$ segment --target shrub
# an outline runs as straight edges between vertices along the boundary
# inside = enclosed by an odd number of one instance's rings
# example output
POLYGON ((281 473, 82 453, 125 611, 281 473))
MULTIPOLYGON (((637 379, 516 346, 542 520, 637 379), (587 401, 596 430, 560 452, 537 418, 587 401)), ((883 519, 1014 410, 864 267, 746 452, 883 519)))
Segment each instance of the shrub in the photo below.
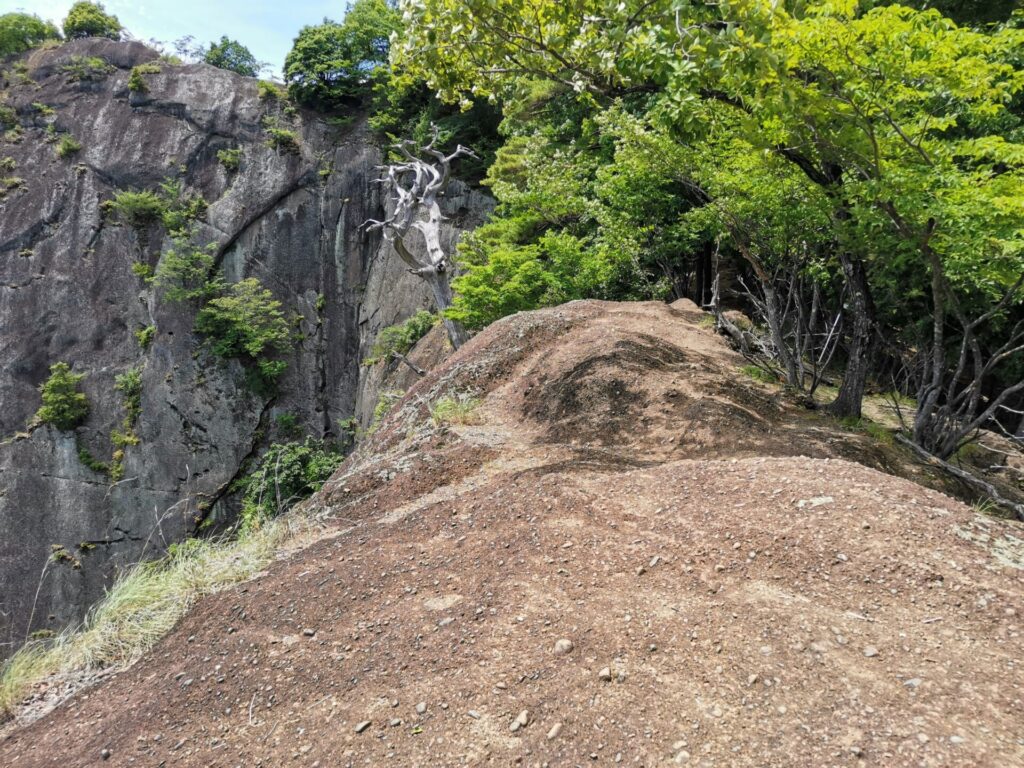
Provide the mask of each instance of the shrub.
POLYGON ((137 192, 133 191, 123 190, 116 193, 115 197, 104 204, 105 209, 117 216, 121 221, 135 228, 144 228, 161 219, 166 210, 166 205, 163 199, 155 193, 147 190, 137 192))
POLYGON ((280 434, 287 437, 296 437, 301 435, 301 428, 297 416, 291 412, 279 413, 275 418, 277 429, 280 434))
POLYGON ((161 258, 154 275, 154 284, 164 291, 164 296, 168 301, 177 302, 208 299, 221 291, 224 283, 214 273, 214 248, 212 244, 204 248, 193 245, 186 237, 175 238, 173 245, 161 258))
POLYGON ((49 117, 55 114, 54 108, 41 102, 33 102, 31 105, 32 109, 40 115, 44 117, 49 117))
POLYGON ((64 34, 69 39, 92 37, 104 37, 116 40, 120 39, 123 29, 117 17, 106 13, 103 4, 82 1, 74 3, 63 23, 64 34))
POLYGON ((232 284, 225 295, 210 300, 198 313, 195 323, 196 330, 208 338, 212 352, 221 357, 248 360, 257 364, 261 378, 266 383, 272 383, 286 367, 285 362, 266 359, 274 354, 286 351, 290 346, 289 326, 279 302, 254 278, 248 278, 238 283, 232 284))
POLYGON ((141 329, 135 331, 135 336, 141 348, 144 350, 148 349, 156 333, 156 325, 148 325, 141 329))
POLYGON ((236 149, 226 149, 217 151, 217 158, 224 168, 229 171, 237 171, 239 168, 243 150, 235 148, 236 149))
POLYGON ((290 442, 271 445, 254 469, 238 485, 243 490, 241 519, 243 531, 258 529, 268 521, 296 503, 316 493, 341 463, 343 455, 333 447, 307 438, 305 442, 290 442))
POLYGON ((295 131, 274 126, 269 126, 266 128, 268 135, 267 146, 273 149, 287 153, 298 154, 300 150, 299 138, 295 131))
POLYGON ((254 77, 258 74, 260 67, 259 63, 247 47, 223 35, 218 43, 213 43, 206 52, 203 59, 206 63, 219 68, 228 70, 244 76, 254 77))
POLYGON ((153 277, 153 269, 148 263, 142 262, 133 262, 131 266, 131 271, 139 278, 146 282, 150 282, 153 277))
POLYGON ((402 323, 387 327, 381 330, 371 350, 370 357, 363 361, 364 366, 389 361, 393 353, 405 354, 437 323, 439 318, 434 314, 425 310, 421 310, 402 323))
POLYGON ((133 425, 141 412, 141 399, 142 389, 141 368, 133 368, 115 377, 115 389, 122 394, 124 406, 133 425))
POLYGON ((17 166, 16 160, 12 157, 5 157, 0 160, 0 172, 13 172, 17 166))
POLYGON ((179 180, 168 180, 161 184, 158 192, 144 190, 139 192, 124 190, 118 192, 113 199, 104 204, 105 209, 113 213, 123 222, 136 228, 144 228, 159 220, 171 235, 180 235, 196 220, 203 217, 209 205, 201 196, 184 194, 179 180))
POLYGON ((405 394, 403 391, 398 390, 394 391, 386 391, 381 393, 375 406, 372 419, 370 425, 366 431, 365 435, 370 436, 377 430, 384 419, 393 407, 405 394))
POLYGON ((261 101, 272 102, 282 102, 286 100, 288 96, 287 91, 281 86, 273 82, 264 80, 260 80, 257 84, 257 90, 258 96, 261 101))
POLYGON ((127 86, 130 91, 140 93, 145 93, 149 91, 144 75, 151 74, 160 74, 161 68, 157 63, 145 63, 132 68, 128 79, 127 86))
POLYGON ((160 196, 164 204, 164 210, 161 217, 162 222, 167 231, 173 235, 185 232, 192 222, 202 218, 208 209, 208 203, 202 196, 183 193, 180 180, 170 179, 160 185, 160 196))
POLYGON ((7 130, 18 125, 18 119, 15 110, 11 107, 6 105, 0 104, 0 130, 7 130))
POLYGON ((60 40, 60 32, 52 23, 45 21, 34 15, 23 13, 7 13, 0 16, 0 58, 21 53, 37 46, 47 40, 60 40))
POLYGON ((87 418, 90 408, 85 394, 79 391, 80 382, 85 378, 85 374, 73 374, 68 363, 58 362, 50 366, 50 377, 41 385, 42 407, 36 412, 36 421, 43 423, 50 424, 61 430, 72 430, 87 418))
POLYGON ((111 73, 115 68, 102 58, 92 57, 75 56, 70 58, 68 62, 62 66, 62 70, 71 82, 80 82, 101 80, 111 73))
POLYGON ((61 138, 58 144, 56 152, 58 157, 62 159, 66 158, 78 152, 82 149, 82 145, 72 136, 65 134, 61 138))

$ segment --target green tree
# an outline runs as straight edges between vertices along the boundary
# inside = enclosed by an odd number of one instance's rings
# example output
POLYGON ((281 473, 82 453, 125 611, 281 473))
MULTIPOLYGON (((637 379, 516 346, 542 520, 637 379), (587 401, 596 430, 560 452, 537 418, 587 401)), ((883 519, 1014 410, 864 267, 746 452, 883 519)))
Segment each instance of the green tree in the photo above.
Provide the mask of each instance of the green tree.
POLYGON ((103 5, 99 3, 80 1, 73 5, 63 23, 64 34, 67 39, 73 39, 91 37, 103 37, 117 40, 121 38, 123 28, 115 15, 107 14, 103 5))
POLYGON ((390 35, 398 30, 401 15, 384 0, 357 0, 349 6, 343 21, 338 23, 325 19, 321 25, 303 27, 285 60, 284 77, 292 97, 301 104, 315 108, 328 109, 346 101, 362 98, 371 91, 373 83, 388 62, 390 35))
POLYGON ((69 365, 63 361, 51 365, 49 378, 41 385, 42 405, 35 417, 39 422, 50 424, 61 430, 72 430, 85 420, 89 413, 90 408, 86 395, 79 390, 79 386, 86 374, 73 374, 69 365))
MULTIPOLYGON (((954 240, 973 250, 977 290, 988 281, 1004 287, 1018 266, 1019 207, 1009 216, 1018 226, 1000 229, 999 247, 981 249, 987 236, 923 190, 939 192, 952 204, 969 187, 993 210, 1005 209, 1006 189, 1015 185, 1020 128, 1013 105, 1024 84, 1020 63, 1021 31, 1007 27, 986 33, 957 27, 935 10, 919 12, 897 5, 866 10, 853 0, 826 2, 739 0, 680 4, 664 0, 627 0, 614 6, 594 0, 565 4, 550 0, 425 0, 406 7, 407 23, 393 56, 407 78, 422 78, 448 99, 464 101, 484 94, 514 104, 539 79, 570 90, 584 103, 601 110, 617 99, 646 98, 650 119, 670 130, 679 142, 692 146, 724 131, 752 152, 769 152, 798 170, 830 201, 830 249, 846 282, 845 374, 833 411, 840 416, 858 416, 879 321, 878 296, 893 292, 893 276, 909 277, 917 290, 940 271, 939 242, 952 254, 954 240), (984 253, 1001 253, 1001 267, 992 270, 984 253)), ((881 310, 898 316, 898 306, 881 310)))
POLYGON ((222 36, 219 42, 212 43, 205 52, 203 59, 206 63, 219 68, 228 70, 247 77, 256 77, 260 69, 260 64, 246 46, 237 41, 230 39, 226 36, 222 36))
POLYGON ((196 316, 195 329, 208 338, 211 349, 216 355, 226 358, 239 358, 256 364, 262 383, 271 385, 287 365, 282 361, 270 359, 272 355, 287 352, 291 345, 291 335, 280 302, 253 277, 231 285, 225 294, 209 300, 196 316))
POLYGON ((6 57, 26 51, 37 46, 47 40, 61 40, 60 32, 52 23, 45 21, 34 15, 23 13, 7 13, 0 16, 0 58, 6 57))

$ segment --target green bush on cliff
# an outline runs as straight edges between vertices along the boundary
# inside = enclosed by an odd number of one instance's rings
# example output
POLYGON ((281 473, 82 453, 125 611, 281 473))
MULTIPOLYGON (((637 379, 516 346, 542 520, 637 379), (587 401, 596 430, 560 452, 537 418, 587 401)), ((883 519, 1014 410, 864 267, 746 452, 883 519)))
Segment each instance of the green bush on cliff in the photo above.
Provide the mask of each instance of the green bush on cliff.
POLYGON ((243 503, 241 517, 243 531, 257 529, 271 519, 298 502, 316 493, 333 473, 343 459, 343 455, 332 446, 308 438, 303 442, 278 443, 270 447, 253 470, 239 484, 239 490, 243 490, 243 503))
POLYGON ((148 92, 148 85, 145 79, 144 75, 151 74, 160 74, 161 68, 157 63, 145 63, 132 68, 126 85, 131 92, 144 93, 148 92))
POLYGON ((242 150, 237 148, 231 149, 218 150, 217 155, 218 160, 225 169, 230 172, 239 170, 242 154, 242 150))
POLYGON ((74 56, 69 59, 67 63, 62 66, 62 71, 66 74, 69 81, 78 82, 101 80, 111 73, 115 68, 102 58, 92 57, 74 56))
POLYGON ((90 408, 86 395, 79 390, 79 386, 86 374, 72 374, 69 364, 63 362, 57 362, 50 366, 50 377, 41 385, 42 407, 36 412, 36 420, 41 423, 50 424, 61 430, 72 430, 87 418, 90 408))
POLYGON ((115 40, 119 40, 124 29, 116 16, 105 12, 103 4, 81 1, 73 5, 63 23, 64 34, 69 40, 78 38, 97 37, 104 37, 115 40))
POLYGON ((115 197, 104 203, 104 209, 113 214, 124 223, 136 228, 143 228, 161 219, 166 209, 164 201, 155 193, 147 190, 137 191, 122 190, 116 193, 115 197))
POLYGON ((268 138, 266 143, 268 147, 285 153, 296 154, 300 153, 300 146, 298 134, 293 130, 280 127, 272 124, 266 126, 268 138))
POLYGON ((437 315, 425 310, 421 310, 402 323, 387 327, 381 330, 370 352, 370 357, 363 361, 363 365, 372 365, 389 360, 393 354, 406 354, 439 321, 437 315))
POLYGON ((199 312, 195 321, 195 330, 207 337, 211 350, 222 358, 239 358, 257 365, 259 383, 271 386, 287 365, 283 361, 271 359, 273 355, 287 351, 291 345, 291 333, 280 302, 254 277, 230 285, 225 294, 209 300, 199 312))
POLYGON ((82 145, 72 136, 65 134, 61 138, 58 144, 56 152, 58 157, 62 159, 66 158, 78 152, 82 149, 82 145))
POLYGON ((202 301, 218 294, 223 288, 223 281, 219 276, 214 274, 214 248, 212 244, 204 248, 194 245, 185 237, 177 237, 168 251, 163 254, 156 269, 153 282, 155 286, 163 290, 165 300, 179 302, 197 300, 202 301))

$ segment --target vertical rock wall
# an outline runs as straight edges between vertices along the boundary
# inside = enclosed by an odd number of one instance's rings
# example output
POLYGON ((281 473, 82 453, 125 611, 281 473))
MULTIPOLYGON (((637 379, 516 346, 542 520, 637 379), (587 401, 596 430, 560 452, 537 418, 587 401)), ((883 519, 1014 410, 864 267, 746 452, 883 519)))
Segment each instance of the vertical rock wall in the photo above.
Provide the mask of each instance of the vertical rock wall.
MULTIPOLYGON (((358 364, 379 330, 430 304, 429 294, 361 224, 382 211, 381 189, 372 183, 381 157, 357 115, 347 128, 336 128, 313 116, 288 115, 279 102, 260 99, 255 81, 204 65, 170 66, 142 44, 85 39, 31 54, 9 70, 5 102, 16 111, 18 126, 0 140, 0 161, 13 166, 3 174, 20 180, 0 201, 0 658, 38 629, 56 629, 79 620, 119 570, 189 535, 205 520, 229 516, 230 486, 247 460, 278 435, 277 416, 290 413, 306 435, 338 438, 340 422, 373 408, 379 383, 358 364), (192 330, 195 307, 168 302, 131 269, 137 261, 155 268, 171 242, 159 224, 136 230, 105 215, 101 204, 120 190, 154 189, 168 179, 179 179, 183 192, 201 195, 211 204, 196 233, 215 248, 216 260, 229 282, 255 276, 283 303, 299 332, 277 395, 258 395, 247 385, 242 365, 211 356, 192 330), (29 426, 40 403, 38 388, 55 361, 66 361, 82 374, 92 410, 86 423, 73 432, 29 426), (142 370, 142 411, 136 430, 140 444, 126 448, 123 479, 113 484, 107 474, 89 469, 78 457, 83 448, 102 461, 112 455, 111 432, 121 424, 125 410, 113 378, 131 368, 142 370), (267 118, 299 134, 299 152, 268 147, 267 118), (128 90, 130 68, 147 62, 161 69, 145 75, 146 91, 128 90), (76 81, 71 70, 99 58, 110 69, 76 81), (70 134, 83 148, 64 158, 57 157, 57 138, 70 134), (216 155, 227 148, 242 151, 238 170, 226 169, 216 155), (135 332, 151 325, 157 329, 151 343, 142 349, 135 332), (63 546, 72 559, 56 562, 50 557, 53 546, 63 546)), ((487 197, 454 184, 447 204, 452 239, 490 210, 487 197)))

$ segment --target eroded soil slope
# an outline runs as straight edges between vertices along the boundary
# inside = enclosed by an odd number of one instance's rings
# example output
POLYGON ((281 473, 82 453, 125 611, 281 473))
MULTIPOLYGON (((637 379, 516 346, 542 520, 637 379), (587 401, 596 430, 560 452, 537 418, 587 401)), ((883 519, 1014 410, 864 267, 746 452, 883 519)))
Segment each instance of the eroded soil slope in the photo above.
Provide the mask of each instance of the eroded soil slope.
POLYGON ((415 386, 383 425, 305 510, 324 520, 325 538, 251 583, 206 600, 145 659, 0 743, 0 766, 278 766, 473 765, 1024 766, 1021 625, 1024 608, 1024 530, 986 517, 941 494, 841 457, 883 459, 736 377, 737 358, 685 308, 587 302, 510 318, 495 325, 415 386), (440 400, 461 392, 482 402, 461 424, 438 424, 429 416, 440 400))

